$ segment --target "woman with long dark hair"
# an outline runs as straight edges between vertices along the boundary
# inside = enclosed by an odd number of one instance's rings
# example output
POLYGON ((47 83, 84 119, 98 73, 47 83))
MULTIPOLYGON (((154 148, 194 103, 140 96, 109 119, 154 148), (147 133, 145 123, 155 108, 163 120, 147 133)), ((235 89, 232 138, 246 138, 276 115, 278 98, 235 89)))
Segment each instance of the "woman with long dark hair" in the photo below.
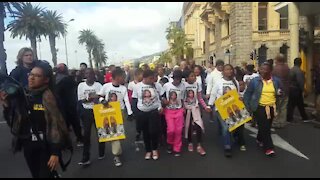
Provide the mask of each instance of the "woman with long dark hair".
MULTIPOLYGON (((57 172, 56 172, 59 162, 61 163, 61 152, 66 147, 71 147, 71 142, 65 121, 59 108, 55 97, 53 93, 53 72, 51 66, 45 62, 37 62, 36 64, 28 75, 28 95, 27 111, 29 111, 26 118, 18 124, 21 127, 19 132, 24 132, 25 138, 19 140, 15 146, 21 146, 24 151, 24 155, 28 166, 31 172, 33 178, 52 178, 57 177, 57 172)), ((5 101, 6 113, 15 112, 11 110, 17 107, 9 101, 8 96, 3 92, 1 92, 1 101, 5 101)), ((18 118, 9 114, 4 117, 11 118, 18 118)))

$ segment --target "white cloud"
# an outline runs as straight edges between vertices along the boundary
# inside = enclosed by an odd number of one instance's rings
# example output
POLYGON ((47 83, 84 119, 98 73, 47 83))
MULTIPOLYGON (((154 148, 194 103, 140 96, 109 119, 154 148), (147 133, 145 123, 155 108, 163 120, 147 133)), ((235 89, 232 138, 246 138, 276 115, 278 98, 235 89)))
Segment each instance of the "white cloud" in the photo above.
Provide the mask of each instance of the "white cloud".
MULTIPOLYGON (((140 3, 110 3, 106 2, 100 3, 59 3, 48 2, 44 3, 34 3, 51 10, 56 10, 63 15, 65 22, 74 17, 75 21, 69 22, 67 40, 69 67, 78 67, 80 62, 87 62, 88 56, 84 45, 79 45, 78 42, 79 31, 83 29, 92 29, 98 37, 103 40, 106 45, 106 50, 110 62, 114 61, 118 61, 123 58, 135 58, 161 51, 167 49, 167 42, 165 38, 165 30, 170 20, 178 20, 181 15, 182 2, 162 2, 154 3, 150 2, 140 3)), ((14 39, 10 38, 10 32, 5 32, 5 48, 7 49, 8 59, 7 65, 9 70, 14 69, 17 52, 24 46, 30 46, 30 42, 23 39, 14 39)), ((64 38, 57 39, 58 57, 58 62, 66 63, 65 47, 64 38)), ((51 56, 49 42, 43 38, 41 44, 41 58, 51 62, 51 56)), ((40 59, 39 51, 38 55, 40 59)))

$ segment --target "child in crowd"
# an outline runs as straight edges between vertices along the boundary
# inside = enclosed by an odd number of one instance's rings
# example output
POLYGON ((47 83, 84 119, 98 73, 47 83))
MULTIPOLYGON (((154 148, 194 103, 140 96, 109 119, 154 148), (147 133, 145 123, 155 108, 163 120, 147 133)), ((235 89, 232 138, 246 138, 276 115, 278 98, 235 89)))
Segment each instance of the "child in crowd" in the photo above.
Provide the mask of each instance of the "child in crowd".
MULTIPOLYGON (((229 91, 232 90, 237 90, 238 94, 239 92, 239 84, 237 80, 235 79, 234 74, 234 69, 232 65, 228 64, 227 64, 223 66, 223 70, 222 73, 223 77, 218 79, 216 83, 215 83, 211 92, 210 98, 208 103, 209 105, 213 105, 216 99, 217 99, 225 94, 229 91)), ((224 146, 224 152, 226 157, 230 157, 232 156, 231 141, 231 134, 229 131, 229 127, 227 123, 222 119, 220 114, 216 109, 218 117, 218 123, 220 124, 222 132, 222 138, 224 146)))
POLYGON ((184 84, 186 91, 184 101, 184 105, 186 109, 186 113, 185 132, 184 131, 185 136, 188 140, 188 151, 191 152, 193 151, 192 134, 192 129, 195 128, 197 139, 197 152, 203 157, 206 153, 204 149, 201 144, 202 142, 202 134, 204 131, 204 127, 200 112, 199 105, 198 106, 199 102, 207 112, 211 112, 211 110, 210 106, 207 106, 202 97, 202 88, 196 80, 196 77, 194 72, 188 70, 188 71, 183 72, 185 73, 186 81, 184 84))
MULTIPOLYGON (((140 69, 136 69, 134 75, 134 80, 129 83, 128 86, 128 94, 130 103, 132 104, 132 94, 134 90, 134 89, 137 85, 139 83, 143 80, 143 70, 139 68, 140 69)), ((136 118, 136 114, 133 114, 134 119, 136 123, 136 127, 137 135, 136 133, 135 143, 137 147, 136 148, 137 151, 139 151, 138 143, 142 140, 141 139, 142 130, 138 123, 138 120, 136 118)))
MULTIPOLYGON (((112 82, 104 84, 99 93, 100 97, 101 95, 100 102, 101 102, 106 105, 108 101, 109 102, 114 101, 119 101, 121 106, 123 120, 127 119, 125 115, 129 115, 128 119, 129 118, 132 119, 132 112, 131 107, 128 96, 127 88, 120 84, 124 84, 125 74, 125 73, 122 69, 116 68, 112 72, 112 82), (125 109, 125 107, 127 109, 127 113, 125 109)), ((113 155, 115 156, 114 159, 115 166, 121 166, 122 164, 120 160, 120 155, 122 154, 122 150, 121 145, 119 140, 117 140, 111 142, 112 150, 113 155)))
MULTIPOLYGON (((97 95, 97 93, 101 90, 102 86, 99 82, 94 82, 96 81, 94 71, 92 68, 87 68, 85 71, 85 76, 86 80, 85 82, 81 82, 78 86, 78 101, 80 101, 82 106, 83 106, 83 112, 81 115, 82 121, 83 119, 84 139, 84 143, 83 154, 81 162, 77 163, 80 165, 88 165, 91 163, 90 160, 90 150, 91 142, 90 144, 91 134, 91 130, 92 124, 94 124, 95 123, 93 111, 94 101, 100 99, 97 95)), ((100 160, 104 158, 105 144, 106 143, 99 143, 99 155, 98 159, 100 160)))
POLYGON ((181 70, 175 70, 173 73, 173 82, 166 83, 163 88, 164 93, 162 99, 165 106, 164 113, 167 125, 167 138, 168 148, 167 153, 171 154, 173 150, 175 156, 177 157, 181 155, 182 139, 182 131, 184 123, 184 114, 183 101, 185 90, 184 84, 181 81, 183 77, 183 74, 181 70))
MULTIPOLYGON (((246 151, 244 136, 243 132, 244 130, 244 125, 242 125, 236 129, 233 135, 234 135, 235 140, 237 141, 240 147, 241 152, 242 151, 246 151)), ((246 83, 242 80, 239 79, 239 94, 241 101, 243 101, 243 97, 246 87, 246 83)))
POLYGON ((146 151, 145 158, 147 160, 151 159, 151 155, 154 160, 157 160, 159 157, 158 149, 160 128, 160 117, 159 113, 162 113, 163 110, 161 105, 160 96, 158 92, 162 90, 156 88, 155 83, 154 72, 150 70, 145 70, 143 74, 143 81, 137 84, 133 91, 133 101, 132 105, 138 120, 143 132, 143 137, 146 151), (148 97, 148 101, 144 100, 148 97))

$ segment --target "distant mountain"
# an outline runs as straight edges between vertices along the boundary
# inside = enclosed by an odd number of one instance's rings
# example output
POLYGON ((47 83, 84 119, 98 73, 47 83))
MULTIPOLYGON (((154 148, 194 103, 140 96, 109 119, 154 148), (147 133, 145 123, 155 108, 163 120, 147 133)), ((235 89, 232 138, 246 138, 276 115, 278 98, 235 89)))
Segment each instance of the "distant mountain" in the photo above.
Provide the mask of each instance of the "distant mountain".
POLYGON ((155 56, 159 56, 165 51, 160 51, 162 52, 159 52, 149 55, 144 56, 139 58, 133 59, 132 60, 132 61, 142 63, 151 63, 154 57, 155 56))

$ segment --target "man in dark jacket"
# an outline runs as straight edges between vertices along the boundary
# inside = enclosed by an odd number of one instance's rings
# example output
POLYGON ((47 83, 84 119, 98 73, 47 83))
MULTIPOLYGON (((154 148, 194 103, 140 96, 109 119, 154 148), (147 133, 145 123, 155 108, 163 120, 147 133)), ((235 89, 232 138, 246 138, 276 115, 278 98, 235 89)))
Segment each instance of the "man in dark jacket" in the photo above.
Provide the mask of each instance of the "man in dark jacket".
POLYGON ((277 77, 281 80, 282 84, 282 91, 283 89, 282 95, 283 96, 279 97, 278 111, 278 116, 276 116, 273 122, 273 127, 278 128, 282 128, 286 125, 287 115, 287 110, 289 91, 289 76, 290 70, 288 66, 286 58, 285 59, 284 55, 280 54, 275 59, 275 65, 272 72, 273 76, 277 77))
POLYGON ((305 80, 304 73, 300 68, 302 62, 301 58, 295 58, 294 61, 294 66, 290 71, 290 80, 289 97, 287 115, 287 119, 288 123, 293 121, 293 116, 296 105, 297 106, 299 110, 301 116, 304 121, 308 120, 308 117, 305 111, 304 104, 303 95, 305 80))
POLYGON ((77 138, 77 146, 82 146, 82 134, 81 130, 80 121, 77 110, 77 84, 71 76, 69 76, 67 66, 64 64, 58 64, 57 68, 56 81, 56 93, 60 101, 61 108, 65 117, 68 128, 71 125, 74 132, 77 138))

